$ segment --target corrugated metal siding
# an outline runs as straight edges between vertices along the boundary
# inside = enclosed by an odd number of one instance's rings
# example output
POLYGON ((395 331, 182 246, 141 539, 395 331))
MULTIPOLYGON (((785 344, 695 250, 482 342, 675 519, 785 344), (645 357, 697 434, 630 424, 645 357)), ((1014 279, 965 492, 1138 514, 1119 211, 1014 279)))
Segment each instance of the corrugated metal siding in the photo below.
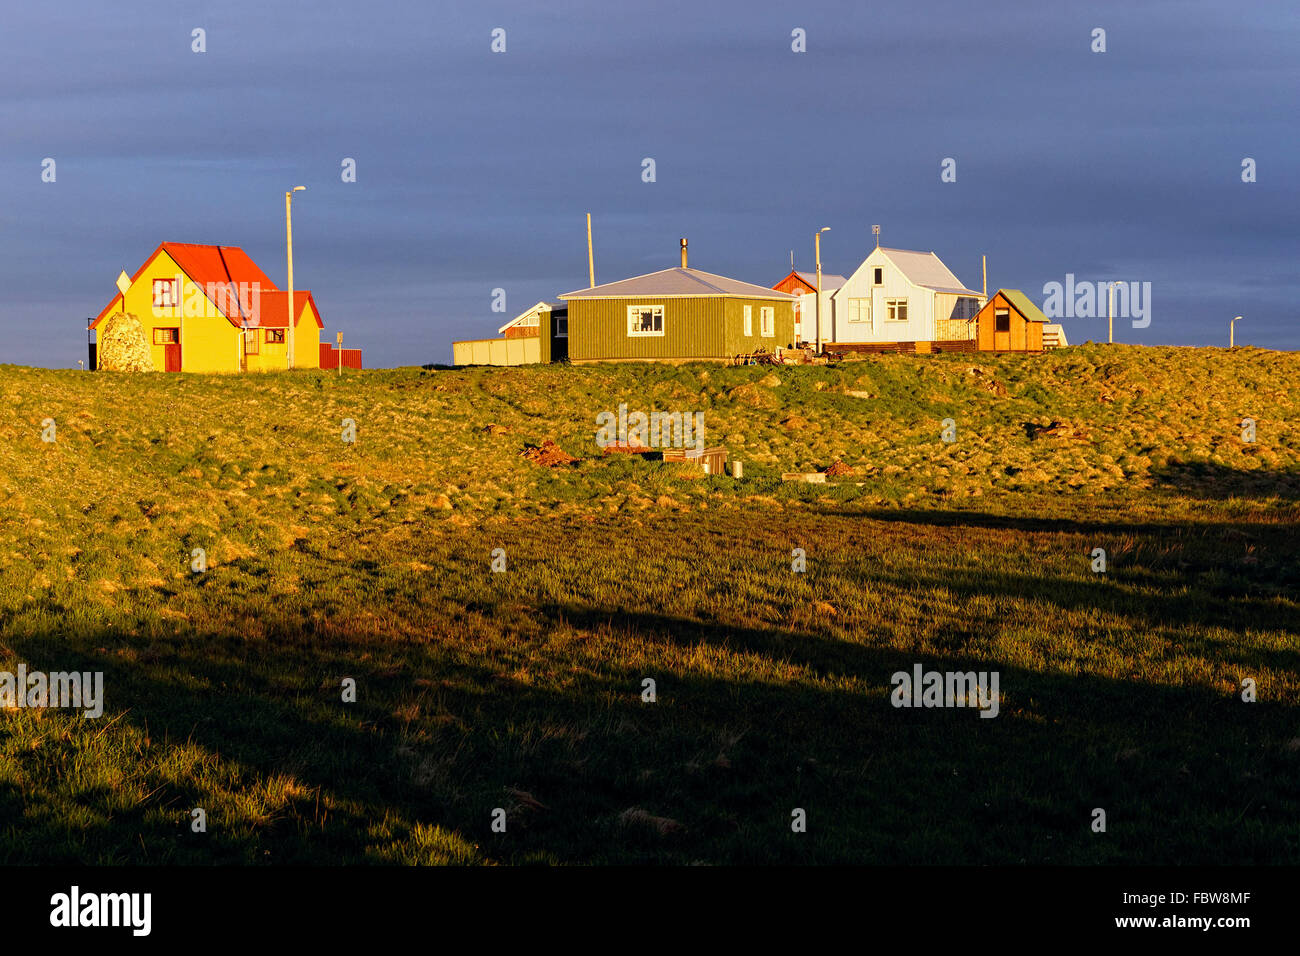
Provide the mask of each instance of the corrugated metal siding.
POLYGON ((729 300, 724 297, 703 297, 680 299, 646 299, 569 300, 569 357, 575 361, 594 361, 616 359, 640 359, 721 358, 726 357, 724 332, 726 322, 725 305, 729 300), (631 305, 660 305, 664 307, 664 336, 628 336, 627 331, 627 308, 631 305))
POLYGON ((768 300, 733 298, 726 300, 726 348, 725 357, 754 352, 760 348, 773 351, 778 347, 784 348, 794 346, 794 303, 768 300), (761 310, 766 307, 774 308, 774 336, 761 336, 761 310), (752 335, 745 337, 744 332, 744 308, 748 304, 752 309, 752 335))

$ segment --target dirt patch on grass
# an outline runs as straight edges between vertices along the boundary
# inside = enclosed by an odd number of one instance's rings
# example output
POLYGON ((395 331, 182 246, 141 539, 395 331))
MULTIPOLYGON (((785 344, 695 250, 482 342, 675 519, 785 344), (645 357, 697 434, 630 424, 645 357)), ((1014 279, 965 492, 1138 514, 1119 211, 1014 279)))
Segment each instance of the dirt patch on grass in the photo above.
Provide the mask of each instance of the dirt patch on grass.
POLYGON ((524 450, 522 457, 534 464, 547 467, 556 467, 573 464, 578 460, 567 454, 552 439, 545 439, 540 446, 530 446, 524 450))

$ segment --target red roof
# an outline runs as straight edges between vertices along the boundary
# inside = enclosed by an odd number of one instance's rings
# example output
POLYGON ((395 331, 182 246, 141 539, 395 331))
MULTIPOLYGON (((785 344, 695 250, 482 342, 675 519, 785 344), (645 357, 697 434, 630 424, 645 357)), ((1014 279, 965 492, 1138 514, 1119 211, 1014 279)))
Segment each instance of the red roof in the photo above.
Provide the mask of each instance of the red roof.
MULTIPOLYGON (((286 307, 288 296, 287 291, 261 292, 257 321, 250 320, 249 325, 259 325, 265 328, 288 328, 288 319, 286 307)), ((301 315, 306 304, 310 303, 318 327, 324 328, 319 313, 310 291, 296 289, 294 293, 295 307, 295 315, 301 315)))
MULTIPOLYGON (((209 285, 224 286, 257 285, 260 291, 261 311, 265 317, 268 307, 267 300, 280 290, 240 247, 163 242, 130 279, 133 283, 161 253, 166 252, 192 282, 207 291, 209 285)), ((234 326, 239 327, 245 318, 235 288, 218 294, 214 304, 234 326)), ((118 295, 113 298, 91 325, 93 329, 111 312, 122 297, 118 295)), ((310 292, 295 290, 295 300, 302 294, 310 300, 310 292)), ((279 312, 283 315, 285 295, 280 294, 279 312)), ((264 320, 259 324, 276 326, 274 322, 264 320)), ((287 328, 287 323, 282 319, 278 326, 287 328)))

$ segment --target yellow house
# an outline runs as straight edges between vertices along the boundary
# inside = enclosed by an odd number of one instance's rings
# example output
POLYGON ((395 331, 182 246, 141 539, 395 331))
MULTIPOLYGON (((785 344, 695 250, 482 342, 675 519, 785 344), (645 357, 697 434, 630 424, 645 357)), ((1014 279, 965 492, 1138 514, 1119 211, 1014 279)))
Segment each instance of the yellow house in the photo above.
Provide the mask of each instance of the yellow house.
MULTIPOLYGON (((170 243, 162 243, 131 278, 126 292, 117 294, 89 326, 93 331, 121 311, 139 319, 156 371, 231 372, 286 369, 288 365, 288 293, 279 289, 239 247, 170 243)), ((320 368, 320 330, 324 326, 310 291, 296 289, 293 298, 295 368, 320 368)))

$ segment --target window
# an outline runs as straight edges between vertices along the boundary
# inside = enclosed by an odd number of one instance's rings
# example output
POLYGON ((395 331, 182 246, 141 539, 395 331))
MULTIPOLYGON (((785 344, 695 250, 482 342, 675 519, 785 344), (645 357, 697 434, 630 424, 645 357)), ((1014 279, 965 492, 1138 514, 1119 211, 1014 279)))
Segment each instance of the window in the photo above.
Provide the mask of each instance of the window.
POLYGON ((153 292, 153 307, 157 309, 176 307, 176 279, 155 279, 152 284, 153 292))
POLYGON ((851 298, 848 301, 848 314, 847 321, 851 323, 865 323, 870 322, 870 312, 871 300, 867 297, 851 298))
POLYGON ((245 329, 245 354, 250 355, 259 354, 260 350, 259 348, 258 329, 245 329))
POLYGON ((282 329, 266 329, 265 332, 267 344, 281 344, 285 343, 285 338, 286 332, 282 329))
POLYGON ((888 321, 906 322, 908 317, 907 310, 907 299, 886 299, 887 317, 888 321))
POLYGON ((636 305, 627 307, 628 325, 628 336, 664 336, 664 306, 650 306, 636 305))
POLYGON ((774 307, 763 307, 760 311, 761 335, 765 337, 774 337, 775 333, 774 322, 774 307))
POLYGON ((1010 328, 1009 310, 1005 309, 995 309, 995 332, 1009 332, 1010 328))
POLYGON ((873 284, 878 286, 883 284, 883 267, 873 267, 873 284))
POLYGON ((554 335, 558 338, 568 338, 568 323, 567 316, 555 317, 554 324, 554 335))
POLYGON ((744 305, 744 330, 743 334, 746 336, 753 336, 752 309, 752 305, 744 305))
POLYGON ((153 331, 153 342, 155 345, 178 344, 179 340, 179 330, 175 328, 155 328, 153 331))

